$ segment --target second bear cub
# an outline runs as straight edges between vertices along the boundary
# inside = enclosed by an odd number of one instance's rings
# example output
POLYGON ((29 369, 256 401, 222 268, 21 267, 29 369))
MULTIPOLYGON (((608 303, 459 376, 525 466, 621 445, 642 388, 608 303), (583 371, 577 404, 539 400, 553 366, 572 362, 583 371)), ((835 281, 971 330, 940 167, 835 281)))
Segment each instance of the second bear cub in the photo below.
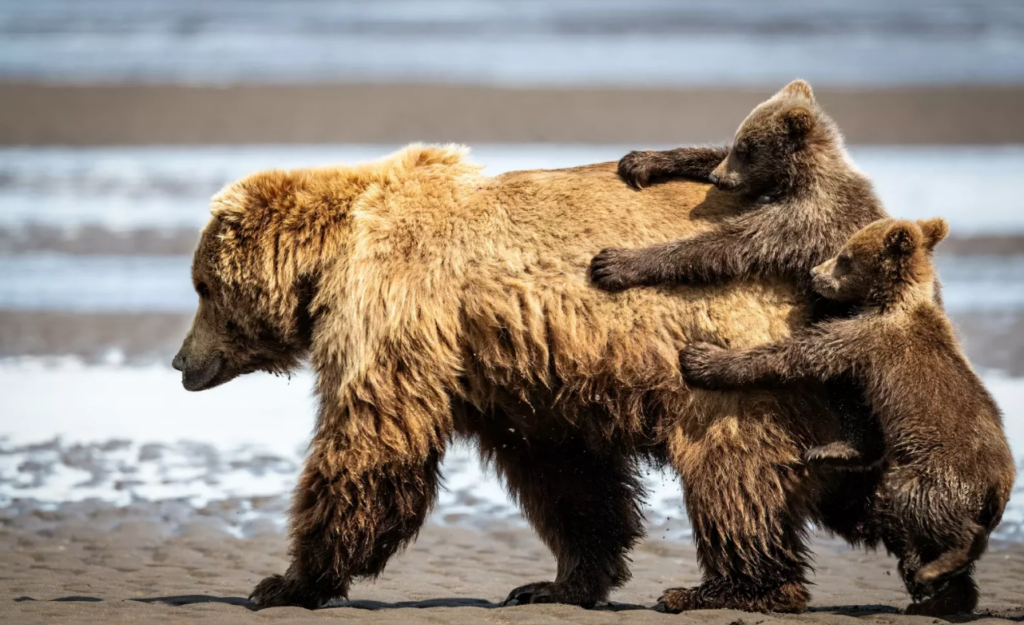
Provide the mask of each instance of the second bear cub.
POLYGON ((693 386, 716 389, 782 383, 810 377, 826 380, 849 374, 861 385, 883 428, 887 446, 885 475, 875 505, 885 544, 901 558, 900 571, 915 601, 909 613, 944 614, 974 610, 978 594, 972 578, 973 564, 986 548, 988 536, 999 522, 1012 488, 1015 470, 998 407, 963 355, 951 326, 934 297, 935 277, 929 253, 947 233, 947 225, 941 218, 914 223, 883 218, 855 234, 836 257, 813 269, 812 287, 822 296, 857 306, 853 317, 820 322, 788 341, 750 349, 730 351, 706 344, 691 345, 680 354, 683 377, 693 386))

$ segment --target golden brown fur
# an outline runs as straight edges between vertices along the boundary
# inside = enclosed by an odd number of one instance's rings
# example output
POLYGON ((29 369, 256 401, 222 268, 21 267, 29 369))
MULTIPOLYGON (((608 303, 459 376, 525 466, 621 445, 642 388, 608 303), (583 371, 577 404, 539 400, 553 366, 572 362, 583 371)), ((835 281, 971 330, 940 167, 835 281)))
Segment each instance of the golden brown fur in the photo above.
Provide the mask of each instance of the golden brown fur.
POLYGON ((945 237, 948 227, 941 218, 914 223, 883 218, 855 234, 837 256, 814 268, 813 287, 823 296, 859 306, 856 316, 816 324, 785 342, 732 351, 699 344, 691 345, 680 356, 685 379, 699 388, 731 389, 789 382, 814 377, 826 380, 851 373, 863 388, 883 428, 887 446, 885 474, 874 504, 876 520, 887 547, 900 556, 900 571, 915 602, 907 611, 924 615, 973 611, 978 595, 972 578, 973 566, 987 546, 987 538, 999 522, 1011 491, 1015 473, 1012 455, 1003 432, 1000 411, 963 354, 951 326, 934 297, 935 273, 929 256, 936 243, 945 237))
POLYGON ((817 385, 791 393, 687 393, 679 377, 677 351, 692 340, 711 340, 742 347, 779 340, 807 321, 807 304, 795 288, 769 281, 710 287, 671 287, 610 294, 589 287, 586 274, 593 252, 607 246, 639 246, 705 231, 737 210, 734 198, 700 183, 676 182, 638 193, 619 181, 612 163, 555 171, 524 171, 488 178, 456 148, 412 146, 378 162, 350 167, 261 172, 230 185, 215 197, 192 270, 201 305, 176 362, 187 388, 201 390, 254 370, 286 371, 307 355, 317 376, 318 423, 291 510, 292 565, 284 575, 267 578, 252 593, 256 605, 317 605, 348 592, 351 579, 380 575, 389 557, 414 538, 437 494, 439 461, 453 435, 476 439, 559 562, 556 579, 514 590, 509 601, 595 604, 629 577, 627 553, 642 534, 638 464, 644 457, 672 465, 681 476, 706 579, 701 588, 669 592, 668 609, 712 606, 799 611, 806 605, 804 523, 818 516, 851 539, 858 539, 849 511, 823 512, 809 493, 831 493, 799 461, 805 448, 836 437, 837 424, 817 385))

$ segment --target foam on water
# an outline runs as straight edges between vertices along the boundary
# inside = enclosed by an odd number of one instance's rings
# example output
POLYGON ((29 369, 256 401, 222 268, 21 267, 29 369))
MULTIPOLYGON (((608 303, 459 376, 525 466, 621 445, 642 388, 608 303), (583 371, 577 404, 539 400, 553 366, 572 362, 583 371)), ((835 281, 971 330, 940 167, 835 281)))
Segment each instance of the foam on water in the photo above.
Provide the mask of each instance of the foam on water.
MULTIPOLYGON (((70 359, 32 360, 0 361, 0 390, 5 418, 0 423, 0 507, 25 498, 49 505, 94 499, 121 506, 141 501, 180 500, 198 508, 227 500, 246 507, 244 523, 261 515, 252 508, 261 497, 279 501, 264 513, 279 527, 283 522, 284 499, 295 484, 314 420, 311 374, 303 372, 289 380, 259 374, 246 376, 216 389, 197 394, 182 390, 178 373, 164 367, 84 366, 70 359)), ((445 484, 431 518, 433 522, 484 525, 496 521, 519 524, 524 522, 492 470, 480 463, 471 444, 457 443, 450 449, 442 468, 445 484)), ((665 535, 680 538, 689 535, 678 482, 671 473, 650 469, 646 474, 648 521, 665 535)), ((992 377, 986 382, 1006 412, 1006 429, 1019 463, 1024 464, 1024 380, 992 377)), ((1007 509, 999 536, 1024 541, 1024 484, 1017 489, 1007 509)))

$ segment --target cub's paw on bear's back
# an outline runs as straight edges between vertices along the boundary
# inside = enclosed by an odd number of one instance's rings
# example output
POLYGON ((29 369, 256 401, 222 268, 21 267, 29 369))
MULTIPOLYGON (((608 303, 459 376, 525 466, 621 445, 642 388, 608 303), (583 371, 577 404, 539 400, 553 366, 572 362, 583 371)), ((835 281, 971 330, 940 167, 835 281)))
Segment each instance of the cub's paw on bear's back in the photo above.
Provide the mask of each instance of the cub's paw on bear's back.
POLYGON ((643 272, 641 264, 641 250, 636 250, 620 248, 607 248, 598 253, 591 261, 590 274, 593 284, 600 289, 611 292, 616 292, 643 285, 643 272))
POLYGON ((658 160, 658 153, 651 151, 632 151, 620 159, 618 166, 618 173, 621 179, 632 187, 639 190, 649 185, 652 178, 659 173, 655 166, 658 160))

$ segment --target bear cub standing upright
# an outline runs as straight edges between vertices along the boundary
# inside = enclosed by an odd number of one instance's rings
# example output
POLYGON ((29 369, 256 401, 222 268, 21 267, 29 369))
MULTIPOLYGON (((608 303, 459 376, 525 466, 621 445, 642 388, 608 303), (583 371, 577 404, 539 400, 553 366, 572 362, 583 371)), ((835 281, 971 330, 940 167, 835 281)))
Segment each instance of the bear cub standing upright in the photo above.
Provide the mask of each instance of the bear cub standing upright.
POLYGON ((855 316, 822 322, 787 341, 749 349, 730 351, 706 344, 690 345, 679 357, 684 377, 692 386, 717 389, 785 383, 809 377, 826 380, 852 374, 863 389, 882 426, 887 443, 886 470, 875 502, 876 522, 888 548, 900 557, 900 572, 915 601, 907 613, 938 615, 973 611, 978 597, 972 567, 987 547, 988 536, 999 523, 1012 488, 1016 468, 1003 430, 1000 411, 962 353, 950 323, 934 300, 935 276, 929 253, 947 233, 946 221, 935 219, 916 223, 883 219, 855 234, 836 257, 813 269, 812 287, 823 297, 856 305, 855 316))

